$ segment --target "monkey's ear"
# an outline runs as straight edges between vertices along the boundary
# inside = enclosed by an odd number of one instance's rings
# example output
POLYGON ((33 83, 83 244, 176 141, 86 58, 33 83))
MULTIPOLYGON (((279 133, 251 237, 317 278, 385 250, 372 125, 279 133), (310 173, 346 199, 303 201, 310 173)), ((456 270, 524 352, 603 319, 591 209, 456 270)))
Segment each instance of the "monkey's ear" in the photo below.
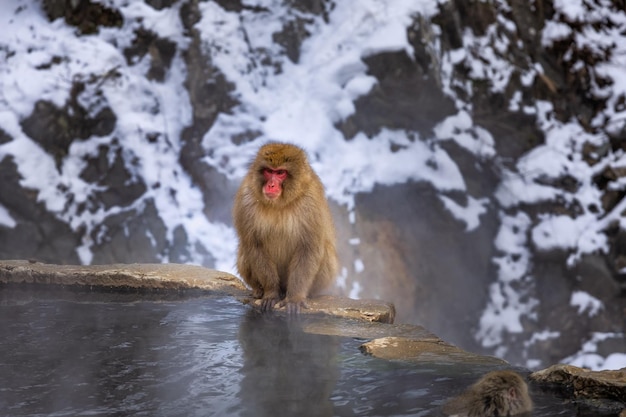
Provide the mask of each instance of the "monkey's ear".
POLYGON ((518 393, 515 387, 510 387, 508 390, 508 394, 509 398, 516 399, 519 397, 518 393))

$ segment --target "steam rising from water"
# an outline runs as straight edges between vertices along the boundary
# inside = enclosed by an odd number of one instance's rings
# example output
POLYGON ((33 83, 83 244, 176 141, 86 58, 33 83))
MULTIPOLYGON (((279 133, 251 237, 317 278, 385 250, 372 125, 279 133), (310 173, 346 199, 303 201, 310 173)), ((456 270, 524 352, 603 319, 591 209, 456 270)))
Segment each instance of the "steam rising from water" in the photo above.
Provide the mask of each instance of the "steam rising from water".
MULTIPOLYGON (((262 314, 242 306, 235 300, 206 297, 191 299, 164 299, 134 294, 57 293, 47 295, 2 287, 0 303, 0 407, 5 415, 16 416, 112 415, 163 416, 274 416, 278 415, 321 416, 394 416, 431 414, 454 392, 458 392, 487 369, 459 364, 455 366, 430 364, 416 365, 389 362, 364 356, 357 350, 363 340, 307 333, 303 329, 309 320, 331 329, 339 324, 335 319, 307 317, 292 321, 278 314, 262 314)), ((549 397, 543 407, 565 407, 549 397)))

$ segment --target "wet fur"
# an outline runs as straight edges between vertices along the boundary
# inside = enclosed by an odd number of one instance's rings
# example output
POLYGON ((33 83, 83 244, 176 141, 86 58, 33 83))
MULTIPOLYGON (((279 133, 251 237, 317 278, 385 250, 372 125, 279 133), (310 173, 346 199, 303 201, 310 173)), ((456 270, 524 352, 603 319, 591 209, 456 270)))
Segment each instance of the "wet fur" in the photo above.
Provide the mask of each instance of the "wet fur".
POLYGON ((527 384, 520 375, 512 371, 505 370, 489 372, 459 396, 449 401, 443 408, 445 414, 450 415, 472 417, 501 417, 523 415, 530 415, 533 407, 532 401, 529 395, 527 384))

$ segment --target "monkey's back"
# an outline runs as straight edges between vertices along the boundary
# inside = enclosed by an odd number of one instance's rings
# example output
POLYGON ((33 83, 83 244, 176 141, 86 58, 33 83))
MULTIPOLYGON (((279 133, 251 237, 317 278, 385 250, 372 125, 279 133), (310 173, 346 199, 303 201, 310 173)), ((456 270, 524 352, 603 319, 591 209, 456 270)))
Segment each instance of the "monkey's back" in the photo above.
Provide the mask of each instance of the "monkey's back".
POLYGON ((446 414, 467 417, 496 417, 526 415, 531 413, 533 405, 528 392, 528 388, 523 378, 514 371, 503 370, 489 372, 459 396, 452 399, 445 404, 442 411, 446 414))

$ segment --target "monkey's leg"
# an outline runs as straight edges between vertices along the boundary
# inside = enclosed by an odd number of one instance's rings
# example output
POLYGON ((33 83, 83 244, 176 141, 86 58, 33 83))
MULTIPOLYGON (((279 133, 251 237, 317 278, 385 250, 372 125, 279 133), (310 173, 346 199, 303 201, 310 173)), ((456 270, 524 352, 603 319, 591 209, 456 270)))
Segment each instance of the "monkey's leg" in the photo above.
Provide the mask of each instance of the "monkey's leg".
POLYGON ((257 267, 255 273, 262 288, 261 307, 262 311, 271 311, 280 300, 280 289, 279 278, 276 266, 271 260, 262 254, 260 254, 257 259, 256 265, 257 267))
POLYGON ((252 289, 252 297, 256 299, 261 299, 264 293, 263 288, 260 282, 253 272, 250 263, 250 259, 243 254, 241 250, 239 250, 237 265, 238 270, 245 283, 252 289))
POLYGON ((241 252, 247 255, 240 258, 245 260, 245 266, 243 260, 240 270, 246 282, 252 289, 254 298, 261 298, 261 311, 271 311, 275 305, 280 299, 280 288, 277 267, 260 248, 251 245, 241 248, 241 252))
POLYGON ((263 289, 258 280, 253 280, 247 281, 246 279, 246 281, 250 286, 252 290, 252 297, 256 299, 260 299, 262 298, 264 293, 263 289))
POLYGON ((302 308, 308 309, 309 307, 306 301, 316 276, 317 270, 320 264, 320 254, 314 252, 305 247, 300 247, 295 250, 295 255, 291 261, 289 266, 286 293, 285 299, 279 304, 286 307, 288 314, 299 314, 302 308))

